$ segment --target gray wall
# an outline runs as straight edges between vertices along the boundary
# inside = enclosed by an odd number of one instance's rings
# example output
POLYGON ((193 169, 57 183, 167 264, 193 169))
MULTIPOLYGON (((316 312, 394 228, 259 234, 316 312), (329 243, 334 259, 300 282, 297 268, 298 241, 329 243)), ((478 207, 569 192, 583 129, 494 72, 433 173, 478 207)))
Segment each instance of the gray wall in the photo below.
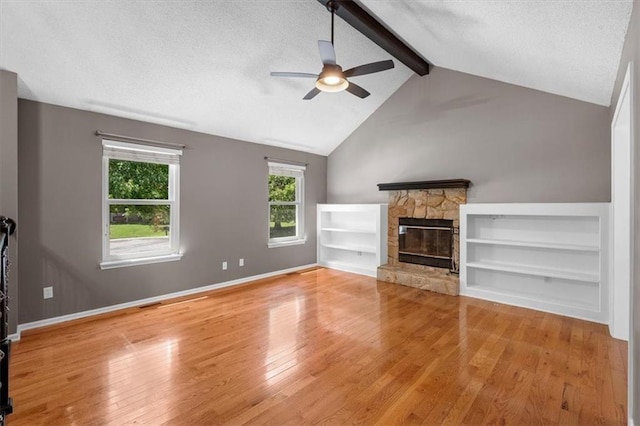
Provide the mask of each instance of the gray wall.
MULTIPOLYGON (((0 69, 0 215, 18 220, 18 156, 17 113, 18 104, 17 95, 17 74, 0 69)), ((19 274, 18 265, 18 245, 17 238, 19 230, 10 238, 8 254, 11 265, 9 279, 10 310, 9 315, 9 333, 15 333, 17 324, 19 295, 18 297, 18 278, 19 274)))
POLYGON ((374 202, 387 200, 387 194, 378 192, 376 183, 458 178, 470 179, 473 185, 469 192, 469 202, 569 202, 610 201, 610 144, 608 108, 436 67, 430 75, 423 77, 413 76, 328 157, 328 202, 374 202))
POLYGON ((634 68, 634 75, 632 81, 634 88, 633 98, 635 103, 634 122, 635 178, 635 241, 634 245, 635 255, 635 265, 631 304, 632 320, 631 330, 632 336, 632 344, 630 348, 634 365, 634 372, 633 383, 635 398, 634 402, 629 400, 631 415, 637 425, 640 421, 640 120, 638 120, 640 109, 640 5, 635 2, 624 46, 611 106, 610 111, 611 119, 613 117, 628 63, 633 60, 634 68))
POLYGON ((326 200, 326 157, 234 140, 20 99, 18 106, 19 138, 19 180, 21 273, 19 322, 24 323, 284 269, 316 262, 315 222, 315 205, 326 200), (111 133, 188 144, 181 161, 181 245, 184 256, 180 261, 100 271, 101 248, 101 140, 93 134, 97 129, 111 133), (307 244, 267 249, 267 166, 264 156, 308 162, 305 183, 307 244), (42 287, 54 286, 54 299, 42 300, 42 287), (239 257, 245 258, 245 267, 238 268, 239 257), (229 261, 229 269, 222 272, 221 263, 229 261))

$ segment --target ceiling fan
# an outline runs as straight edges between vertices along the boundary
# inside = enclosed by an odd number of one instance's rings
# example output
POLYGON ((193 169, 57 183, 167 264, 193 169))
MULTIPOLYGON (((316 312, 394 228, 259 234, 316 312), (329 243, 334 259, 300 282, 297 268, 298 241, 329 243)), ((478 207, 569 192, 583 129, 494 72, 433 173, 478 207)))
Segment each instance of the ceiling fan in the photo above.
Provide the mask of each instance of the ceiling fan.
POLYGON ((331 13, 331 41, 319 40, 318 44, 320 55, 323 65, 322 71, 318 74, 295 72, 271 72, 271 76, 278 77, 291 77, 312 78, 316 79, 315 87, 302 98, 309 101, 321 92, 337 92, 345 90, 352 94, 361 98, 365 98, 371 94, 368 91, 354 83, 349 81, 347 78, 380 72, 394 68, 394 64, 392 60, 388 60, 365 64, 351 68, 345 71, 336 62, 336 57, 334 47, 334 21, 335 11, 339 5, 333 1, 329 1, 326 6, 331 13))

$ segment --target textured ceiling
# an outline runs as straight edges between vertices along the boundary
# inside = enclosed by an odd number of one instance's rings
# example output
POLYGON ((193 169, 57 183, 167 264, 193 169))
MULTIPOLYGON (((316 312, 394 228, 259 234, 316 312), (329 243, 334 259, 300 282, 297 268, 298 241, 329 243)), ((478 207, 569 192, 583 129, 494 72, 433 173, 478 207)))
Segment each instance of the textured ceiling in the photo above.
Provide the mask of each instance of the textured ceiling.
POLYGON ((363 4, 406 42, 437 66, 497 80, 602 105, 609 106, 633 4, 633 0, 468 0, 464 1, 430 0, 362 0, 363 4))
MULTIPOLYGON (((329 13, 315 0, 137 1, 103 0, 47 1, 0 0, 0 68, 19 73, 19 97, 256 142, 327 155, 413 74, 396 60, 396 69, 353 79, 373 94, 364 101, 345 92, 334 94, 321 94, 311 101, 300 100, 313 86, 313 79, 270 78, 269 71, 319 72, 321 67, 316 40, 330 38, 329 13)), ((475 1, 362 0, 362 4, 435 65, 608 106, 632 4, 631 0, 519 1, 507 0, 475 1)), ((391 58, 388 54, 336 17, 336 54, 343 68, 391 58)))

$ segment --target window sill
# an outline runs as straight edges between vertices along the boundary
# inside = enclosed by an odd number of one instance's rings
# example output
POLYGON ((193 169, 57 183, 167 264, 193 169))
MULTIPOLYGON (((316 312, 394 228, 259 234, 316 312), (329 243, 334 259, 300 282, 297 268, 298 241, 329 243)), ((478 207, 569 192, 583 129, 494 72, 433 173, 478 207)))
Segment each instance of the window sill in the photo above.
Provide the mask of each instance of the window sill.
POLYGON ((306 242, 306 238, 301 238, 303 239, 289 240, 288 241, 270 242, 268 244, 268 248, 282 247, 289 246, 305 244, 306 242))
POLYGON ((124 259, 104 261, 100 263, 100 269, 104 270, 124 267, 142 265, 147 264, 160 263, 179 260, 182 258, 182 254, 169 254, 171 255, 166 255, 142 258, 130 259, 124 259))

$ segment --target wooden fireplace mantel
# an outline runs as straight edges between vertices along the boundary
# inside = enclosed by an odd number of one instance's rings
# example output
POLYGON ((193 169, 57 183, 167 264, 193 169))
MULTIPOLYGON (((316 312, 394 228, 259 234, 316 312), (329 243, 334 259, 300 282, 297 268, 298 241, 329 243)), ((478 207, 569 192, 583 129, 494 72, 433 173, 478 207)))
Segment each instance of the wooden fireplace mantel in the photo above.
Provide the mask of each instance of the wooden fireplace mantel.
POLYGON ((457 188, 468 188, 471 182, 465 179, 451 179, 447 180, 418 181, 412 182, 386 183, 381 183, 377 185, 380 191, 412 190, 419 189, 434 189, 457 188))

